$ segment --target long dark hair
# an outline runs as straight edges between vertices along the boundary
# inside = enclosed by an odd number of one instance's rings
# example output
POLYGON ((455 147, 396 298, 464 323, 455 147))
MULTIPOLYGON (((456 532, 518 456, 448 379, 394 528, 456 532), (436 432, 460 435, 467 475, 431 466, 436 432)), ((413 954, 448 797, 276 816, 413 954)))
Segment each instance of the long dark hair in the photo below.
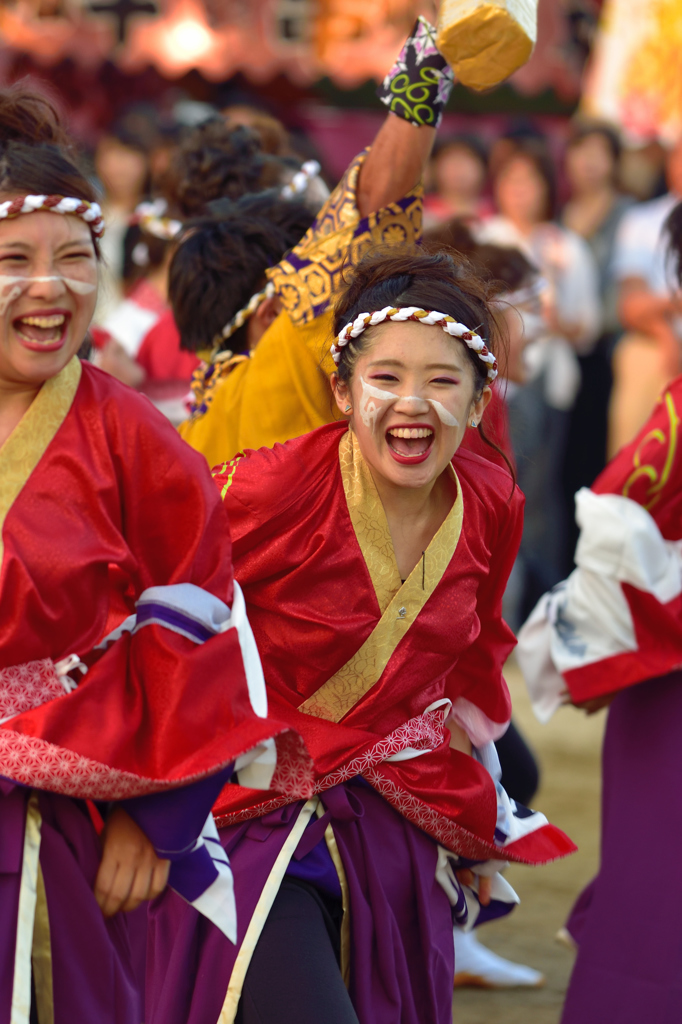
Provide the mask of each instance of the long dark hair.
MULTIPOLYGON (((366 255, 354 268, 352 279, 338 301, 334 311, 334 336, 338 335, 345 325, 362 313, 380 310, 388 306, 415 306, 444 313, 475 330, 496 354, 502 373, 506 364, 507 349, 506 340, 498 327, 489 304, 490 298, 487 282, 465 258, 443 252, 429 252, 415 248, 408 250, 375 250, 366 255)), ((339 379, 348 383, 352 375, 354 365, 369 340, 365 332, 341 349, 341 358, 337 368, 339 379)), ((475 352, 462 345, 473 369, 475 395, 480 395, 487 382, 487 368, 475 352)), ((515 483, 515 470, 503 449, 488 437, 481 422, 478 428, 482 440, 503 458, 515 483)))

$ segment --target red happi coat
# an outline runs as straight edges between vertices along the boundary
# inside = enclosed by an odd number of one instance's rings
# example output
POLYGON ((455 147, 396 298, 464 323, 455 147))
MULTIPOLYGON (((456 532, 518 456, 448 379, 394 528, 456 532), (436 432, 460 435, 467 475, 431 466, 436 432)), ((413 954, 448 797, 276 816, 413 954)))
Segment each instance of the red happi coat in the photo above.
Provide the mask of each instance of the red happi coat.
POLYGON ((139 795, 182 784, 217 770, 283 728, 253 713, 236 629, 229 629, 199 644, 157 623, 125 634, 100 653, 93 648, 135 610, 136 601, 147 588, 190 584, 230 607, 234 596, 228 520, 202 458, 190 449, 146 399, 89 365, 74 358, 58 376, 46 383, 0 452, 0 717, 10 718, 0 726, 0 775, 33 787, 83 798, 111 800, 139 795), (72 693, 60 688, 52 665, 74 653, 90 667, 72 693), (29 710, 16 714, 17 701, 29 710))
MULTIPOLYGON (((290 745, 287 758, 277 762, 280 779, 303 798, 360 774, 406 817, 451 850, 475 858, 500 857, 493 842, 497 808, 494 782, 477 760, 451 748, 444 722, 450 711, 483 741, 501 735, 510 717, 510 699, 501 669, 515 641, 501 617, 502 596, 521 538, 523 498, 505 471, 464 450, 455 456, 457 498, 452 511, 408 580, 401 586, 385 514, 354 437, 344 424, 333 424, 274 448, 248 452, 213 470, 230 517, 235 568, 263 664, 271 714, 302 736, 313 767, 290 745)), ((226 786, 214 810, 220 825, 232 824, 290 802, 277 791, 276 778, 270 794, 226 786)), ((551 859, 575 848, 561 832, 550 825, 505 847, 504 858, 534 863, 551 859)))

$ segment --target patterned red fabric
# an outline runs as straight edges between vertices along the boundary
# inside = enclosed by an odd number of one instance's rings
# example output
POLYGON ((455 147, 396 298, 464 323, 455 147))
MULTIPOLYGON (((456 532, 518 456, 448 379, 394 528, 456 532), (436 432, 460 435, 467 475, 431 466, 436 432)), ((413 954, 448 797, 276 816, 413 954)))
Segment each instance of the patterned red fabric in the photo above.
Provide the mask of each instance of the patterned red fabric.
POLYGON ((2 533, 4 555, 0 572, 0 668, 11 681, 10 667, 43 663, 31 676, 31 687, 45 684, 44 665, 76 653, 90 666, 74 692, 60 694, 0 725, 0 774, 38 788, 94 799, 115 799, 146 793, 196 779, 233 761, 236 756, 286 728, 274 721, 256 718, 251 708, 238 639, 233 628, 199 645, 156 624, 126 635, 97 657, 91 653, 100 640, 134 611, 136 598, 148 587, 192 582, 230 605, 233 598, 229 522, 202 457, 192 451, 147 400, 86 363, 70 411, 7 514, 2 533))
MULTIPOLYGON (((346 424, 333 424, 273 448, 249 453, 216 470, 216 481, 224 496, 233 532, 235 574, 244 591, 248 613, 263 662, 271 713, 301 736, 313 760, 312 787, 319 791, 360 772, 405 815, 453 850, 484 859, 500 854, 493 844, 496 816, 496 793, 490 776, 476 760, 450 748, 441 710, 423 714, 436 700, 466 697, 495 722, 507 722, 511 704, 501 668, 515 641, 501 617, 501 600, 521 536, 523 499, 517 489, 512 495, 508 473, 467 452, 458 452, 454 462, 462 490, 464 521, 457 549, 438 587, 391 656, 382 677, 338 724, 305 714, 296 709, 351 658, 376 626, 381 612, 349 515, 339 466, 338 446, 346 424), (408 761, 386 762, 389 753, 425 742, 432 750, 408 761)), ((226 786, 215 809, 223 825, 261 814, 285 802, 273 791, 267 795, 226 786)), ((521 859, 545 861, 574 849, 569 839, 547 825, 544 839, 521 859)), ((303 778, 294 751, 289 771, 303 778)), ((518 859, 510 846, 503 856, 518 859)), ((286 770, 282 758, 277 771, 286 770)))
POLYGON ((0 669, 0 719, 8 718, 38 706, 46 701, 64 695, 67 691, 56 674, 54 666, 50 658, 0 669))

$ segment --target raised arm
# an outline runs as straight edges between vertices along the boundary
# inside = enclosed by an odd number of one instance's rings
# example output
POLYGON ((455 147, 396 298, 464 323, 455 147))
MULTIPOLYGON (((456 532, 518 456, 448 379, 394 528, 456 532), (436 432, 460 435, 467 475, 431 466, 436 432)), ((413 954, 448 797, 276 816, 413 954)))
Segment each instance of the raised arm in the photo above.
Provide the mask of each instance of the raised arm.
POLYGON ((391 70, 377 90, 378 97, 389 108, 389 113, 373 143, 369 154, 360 172, 356 201, 359 214, 362 218, 402 198, 420 182, 435 139, 435 135, 452 88, 453 72, 436 48, 434 27, 424 18, 420 16, 391 70))
POLYGON ((418 126, 390 112, 373 142, 370 151, 360 173, 357 192, 357 209, 362 218, 402 198, 420 182, 435 140, 436 129, 426 126, 418 126))

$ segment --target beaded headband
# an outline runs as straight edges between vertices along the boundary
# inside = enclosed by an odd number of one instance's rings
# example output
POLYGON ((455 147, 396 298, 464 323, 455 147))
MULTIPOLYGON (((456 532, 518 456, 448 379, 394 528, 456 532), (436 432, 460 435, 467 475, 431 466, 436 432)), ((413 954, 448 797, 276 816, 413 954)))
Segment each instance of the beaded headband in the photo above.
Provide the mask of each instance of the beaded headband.
POLYGON ((72 214, 78 216, 88 224, 95 238, 99 239, 103 236, 105 227, 101 209, 98 204, 81 199, 56 195, 26 195, 0 203, 0 219, 12 219, 24 214, 43 210, 63 214, 72 214))
POLYGON ((217 342, 212 352, 209 362, 215 361, 219 353, 223 342, 229 339, 255 312, 262 303, 273 296, 276 291, 275 285, 269 281, 262 290, 251 297, 246 305, 239 310, 224 327, 218 336, 217 342))
POLYGON ((418 307, 386 307, 379 311, 361 314, 343 328, 331 348, 331 354, 337 366, 341 358, 341 349, 367 329, 387 320, 400 322, 410 320, 428 325, 439 326, 451 336, 460 340, 476 353, 481 361, 487 365, 487 376, 488 384, 492 383, 498 375, 498 368, 495 356, 487 347, 483 339, 477 334, 448 315, 435 311, 427 311, 418 307))

